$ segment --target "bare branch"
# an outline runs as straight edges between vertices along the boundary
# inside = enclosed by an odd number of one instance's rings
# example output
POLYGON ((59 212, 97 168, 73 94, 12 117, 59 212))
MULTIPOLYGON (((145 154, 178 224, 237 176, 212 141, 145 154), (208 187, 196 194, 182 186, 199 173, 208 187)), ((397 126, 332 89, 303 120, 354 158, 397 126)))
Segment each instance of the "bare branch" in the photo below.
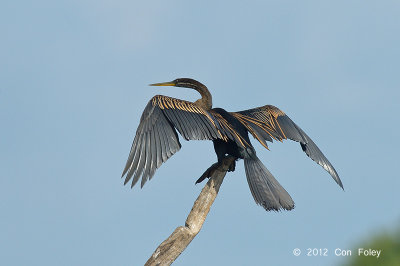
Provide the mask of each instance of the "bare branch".
POLYGON ((162 265, 171 265, 176 259, 190 243, 199 232, 215 199, 217 196, 219 189, 228 170, 230 165, 234 162, 234 158, 232 157, 225 158, 220 166, 214 169, 216 164, 210 167, 207 171, 211 170, 211 174, 210 178, 194 203, 191 211, 188 216, 184 226, 177 227, 173 233, 163 242, 159 246, 146 263, 145 266, 162 265))

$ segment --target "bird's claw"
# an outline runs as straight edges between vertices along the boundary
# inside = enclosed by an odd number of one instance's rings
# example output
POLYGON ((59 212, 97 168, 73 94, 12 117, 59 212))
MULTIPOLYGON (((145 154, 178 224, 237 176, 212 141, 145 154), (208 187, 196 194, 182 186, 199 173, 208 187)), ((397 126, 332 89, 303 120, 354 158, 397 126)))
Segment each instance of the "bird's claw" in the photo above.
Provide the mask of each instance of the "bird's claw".
POLYGON ((219 166, 220 165, 217 161, 217 163, 215 163, 206 170, 202 175, 195 183, 196 184, 200 183, 206 179, 206 178, 210 178, 214 172, 219 166))
POLYGON ((234 172, 235 170, 236 162, 234 159, 230 165, 229 164, 228 172, 234 172))
MULTIPOLYGON (((200 183, 206 179, 206 178, 210 178, 217 169, 222 163, 223 162, 218 162, 216 163, 215 163, 206 170, 202 175, 195 183, 196 184, 200 183)), ((230 172, 231 172, 235 171, 236 161, 234 160, 233 159, 231 163, 229 166, 227 171, 230 172)))

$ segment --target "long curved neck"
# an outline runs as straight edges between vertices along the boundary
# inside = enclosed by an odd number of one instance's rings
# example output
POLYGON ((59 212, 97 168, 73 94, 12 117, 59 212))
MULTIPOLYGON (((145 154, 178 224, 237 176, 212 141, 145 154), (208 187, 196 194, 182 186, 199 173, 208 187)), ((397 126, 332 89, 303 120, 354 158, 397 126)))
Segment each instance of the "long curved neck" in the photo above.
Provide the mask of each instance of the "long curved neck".
POLYGON ((212 107, 212 96, 211 94, 205 85, 204 85, 200 83, 198 85, 191 87, 200 93, 201 97, 201 99, 196 100, 194 103, 199 106, 206 110, 210 110, 212 107))

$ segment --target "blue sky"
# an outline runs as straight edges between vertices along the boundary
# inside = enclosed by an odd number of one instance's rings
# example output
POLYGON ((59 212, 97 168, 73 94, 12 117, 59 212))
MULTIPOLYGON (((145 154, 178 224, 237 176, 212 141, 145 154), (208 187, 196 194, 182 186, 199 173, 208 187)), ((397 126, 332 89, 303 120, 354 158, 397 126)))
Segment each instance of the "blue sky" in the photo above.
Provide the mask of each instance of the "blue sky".
POLYGON ((355 249, 359 242, 375 233, 395 227, 400 223, 398 158, 400 63, 400 3, 396 1, 197 1, 79 1, 5 1, 0 7, 0 119, 2 128, 0 142, 0 208, 1 214, 0 265, 139 265, 144 263, 155 249, 177 226, 182 225, 203 185, 194 185, 195 180, 216 160, 211 142, 182 142, 183 148, 160 168, 143 189, 124 187, 120 178, 141 113, 150 98, 157 93, 195 101, 198 96, 193 90, 147 87, 149 83, 168 81, 178 77, 195 78, 207 85, 213 95, 214 106, 234 111, 270 104, 278 106, 311 136, 338 171, 345 188, 344 193, 325 171, 306 157, 296 142, 272 143, 269 152, 253 140, 259 157, 295 200, 296 207, 293 211, 276 213, 266 212, 254 203, 245 178, 243 163, 238 161, 236 172, 228 174, 201 232, 178 259, 175 265, 204 265, 212 261, 214 265, 337 265, 345 260, 332 254, 335 248, 355 249), (306 257, 306 248, 328 248, 328 257, 306 257), (298 257, 292 255, 293 248, 300 248, 304 253, 298 257))

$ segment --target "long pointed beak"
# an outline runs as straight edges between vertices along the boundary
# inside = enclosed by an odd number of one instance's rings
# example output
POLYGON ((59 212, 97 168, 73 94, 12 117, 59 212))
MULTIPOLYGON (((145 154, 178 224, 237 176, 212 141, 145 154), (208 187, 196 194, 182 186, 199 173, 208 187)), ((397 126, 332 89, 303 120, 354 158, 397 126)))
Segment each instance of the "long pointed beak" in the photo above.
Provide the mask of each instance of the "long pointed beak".
POLYGON ((167 82, 159 83, 149 84, 149 86, 174 86, 176 85, 172 80, 171 82, 167 82))

